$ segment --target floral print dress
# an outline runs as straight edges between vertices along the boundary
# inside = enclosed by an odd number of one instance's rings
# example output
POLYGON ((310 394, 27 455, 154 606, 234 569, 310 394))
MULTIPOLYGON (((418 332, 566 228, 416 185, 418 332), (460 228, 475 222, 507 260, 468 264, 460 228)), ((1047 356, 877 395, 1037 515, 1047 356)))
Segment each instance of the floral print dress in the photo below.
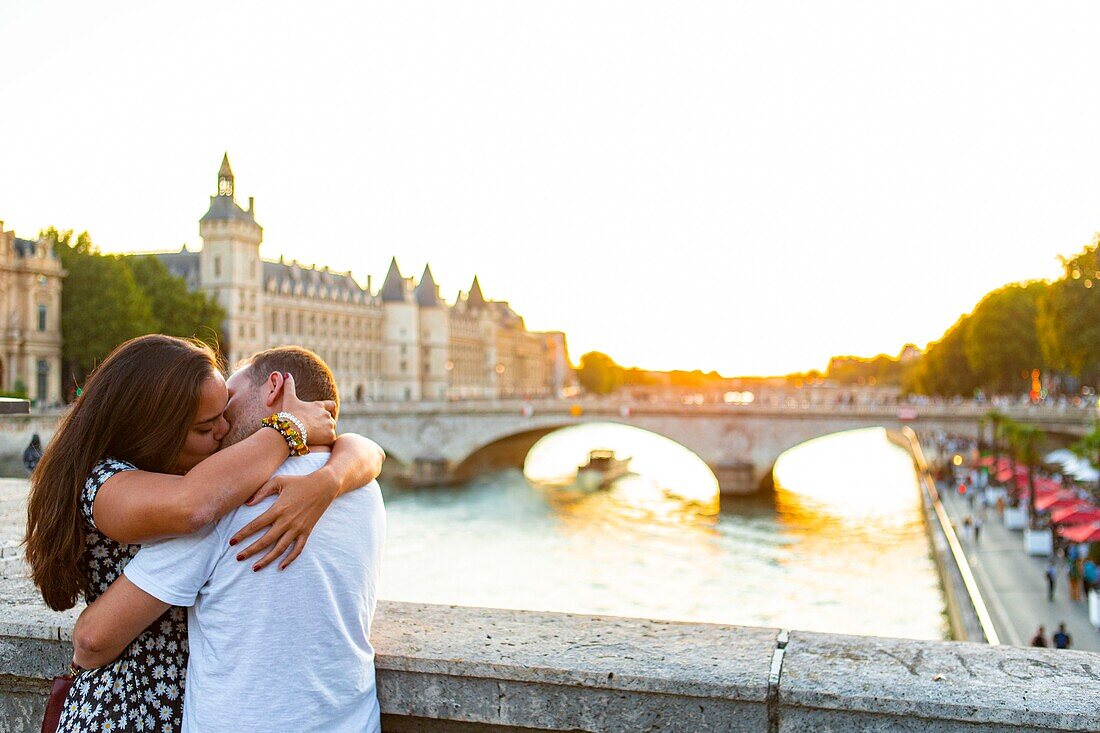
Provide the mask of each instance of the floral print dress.
MULTIPOLYGON (((58 729, 59 733, 109 732, 132 731, 174 733, 181 730, 184 682, 188 656, 186 609, 173 607, 142 632, 116 661, 99 668, 82 672, 77 676, 66 700, 58 729)), ((121 471, 137 469, 132 464, 108 458, 97 464, 86 482, 82 496, 81 509, 86 525, 86 546, 83 558, 89 583, 83 595, 90 604, 118 577, 141 546, 122 544, 105 536, 96 529, 92 509, 98 491, 110 477, 121 471)))

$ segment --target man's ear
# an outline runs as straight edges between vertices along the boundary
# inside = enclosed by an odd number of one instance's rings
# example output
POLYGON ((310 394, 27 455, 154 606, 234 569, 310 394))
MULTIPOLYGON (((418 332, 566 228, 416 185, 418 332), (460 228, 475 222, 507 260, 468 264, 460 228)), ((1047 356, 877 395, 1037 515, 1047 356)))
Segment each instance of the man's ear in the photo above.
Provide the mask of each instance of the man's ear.
POLYGON ((271 372, 268 376, 263 387, 263 400, 266 407, 271 408, 278 404, 281 404, 283 393, 284 375, 279 372, 271 372))

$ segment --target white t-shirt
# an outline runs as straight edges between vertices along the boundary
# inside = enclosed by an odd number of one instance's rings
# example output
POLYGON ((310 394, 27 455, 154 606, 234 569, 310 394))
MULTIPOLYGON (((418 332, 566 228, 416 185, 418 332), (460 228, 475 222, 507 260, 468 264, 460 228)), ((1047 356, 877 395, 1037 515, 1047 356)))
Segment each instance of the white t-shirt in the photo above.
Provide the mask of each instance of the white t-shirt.
MULTIPOLYGON (((283 572, 275 564, 253 573, 252 566, 260 556, 238 563, 235 555, 253 539, 235 547, 228 546, 233 534, 272 505, 274 496, 252 507, 243 506, 196 534, 145 545, 126 567, 124 573, 135 585, 166 603, 187 607, 190 656, 186 681, 183 730, 191 733, 224 731, 378 733, 381 725, 375 686, 374 652, 370 639, 385 531, 385 511, 377 482, 337 498, 316 525, 302 554, 283 572)), ((289 458, 275 474, 306 475, 326 464, 328 452, 289 458)))

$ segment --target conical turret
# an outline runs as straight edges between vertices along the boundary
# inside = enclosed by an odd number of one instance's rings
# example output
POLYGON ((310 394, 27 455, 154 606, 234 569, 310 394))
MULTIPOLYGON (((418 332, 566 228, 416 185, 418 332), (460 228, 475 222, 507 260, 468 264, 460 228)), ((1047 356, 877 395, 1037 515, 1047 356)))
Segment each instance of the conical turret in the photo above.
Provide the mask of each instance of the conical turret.
POLYGON ((392 257, 382 288, 380 292, 380 296, 383 302, 403 302, 405 299, 405 280, 401 273, 395 257, 392 257))
POLYGON ((426 264, 419 283, 415 292, 415 297, 418 304, 422 307, 441 307, 443 303, 439 295, 439 289, 430 270, 430 265, 426 264))
POLYGON ((471 306, 484 306, 487 302, 484 296, 477 276, 475 274, 470 290, 467 301, 471 306))

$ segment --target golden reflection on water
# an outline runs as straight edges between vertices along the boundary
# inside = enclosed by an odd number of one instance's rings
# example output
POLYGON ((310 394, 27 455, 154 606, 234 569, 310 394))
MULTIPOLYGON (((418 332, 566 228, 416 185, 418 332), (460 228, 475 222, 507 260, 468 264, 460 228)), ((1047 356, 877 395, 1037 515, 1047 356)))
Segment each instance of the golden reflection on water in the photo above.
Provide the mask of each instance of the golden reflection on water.
MULTIPOLYGON (((774 472, 776 513, 789 545, 777 561, 788 570, 787 585, 799 586, 806 610, 819 616, 801 627, 829 629, 845 633, 946 638, 943 599, 930 555, 917 479, 909 453, 888 441, 885 430, 878 428, 838 434, 811 441, 779 457, 774 472), (821 602, 815 610, 810 599, 821 602)), ((797 613, 799 599, 790 596, 785 600, 797 613)))
POLYGON ((808 442, 779 458, 774 473, 776 511, 792 533, 817 537, 824 540, 868 538, 881 542, 922 527, 921 502, 911 458, 904 450, 889 443, 884 429, 876 428, 835 435, 808 442), (821 470, 827 466, 849 467, 840 471, 821 470))
POLYGON ((575 499, 578 506, 594 508, 606 504, 600 497, 614 496, 618 503, 633 505, 646 516, 716 514, 719 509, 717 480, 705 463, 687 449, 661 436, 631 426, 603 423, 592 423, 562 429, 543 438, 529 451, 524 468, 524 475, 534 483, 558 488, 547 495, 563 498, 568 505, 575 499), (578 466, 586 462, 589 451, 595 448, 612 449, 618 458, 630 458, 631 475, 615 482, 608 492, 585 492, 569 488, 578 466), (686 506, 690 512, 682 514, 686 506))
POLYGON ((719 506, 717 495, 705 501, 688 499, 656 483, 652 478, 641 476, 626 476, 616 481, 606 490, 588 492, 557 484, 535 483, 532 488, 542 496, 563 527, 580 532, 589 532, 593 526, 601 526, 604 530, 636 535, 638 526, 650 527, 652 540, 656 534, 676 536, 679 541, 697 541, 687 536, 713 534, 718 521, 719 506))
POLYGON ((777 486, 774 494, 719 502, 716 479, 698 457, 661 437, 622 425, 592 424, 563 429, 544 438, 529 452, 524 475, 510 470, 485 476, 460 487, 399 490, 384 486, 390 524, 381 597, 398 600, 629 616, 924 638, 943 638, 942 600, 923 529, 914 473, 906 452, 887 442, 883 431, 858 431, 808 443, 783 455, 776 466, 777 486), (631 459, 632 475, 616 480, 608 489, 585 493, 571 484, 572 475, 593 448, 608 448, 631 459))
POLYGON ((690 451, 658 435, 629 426, 595 422, 563 429, 540 440, 529 452, 523 471, 533 490, 545 500, 562 532, 578 547, 618 547, 617 560, 659 566, 664 558, 675 558, 690 546, 699 557, 713 558, 722 551, 713 547, 720 506, 716 479, 706 465, 690 451), (585 491, 573 483, 577 467, 586 462, 589 451, 596 448, 613 450, 618 458, 630 457, 630 474, 615 481, 605 490, 585 491))

